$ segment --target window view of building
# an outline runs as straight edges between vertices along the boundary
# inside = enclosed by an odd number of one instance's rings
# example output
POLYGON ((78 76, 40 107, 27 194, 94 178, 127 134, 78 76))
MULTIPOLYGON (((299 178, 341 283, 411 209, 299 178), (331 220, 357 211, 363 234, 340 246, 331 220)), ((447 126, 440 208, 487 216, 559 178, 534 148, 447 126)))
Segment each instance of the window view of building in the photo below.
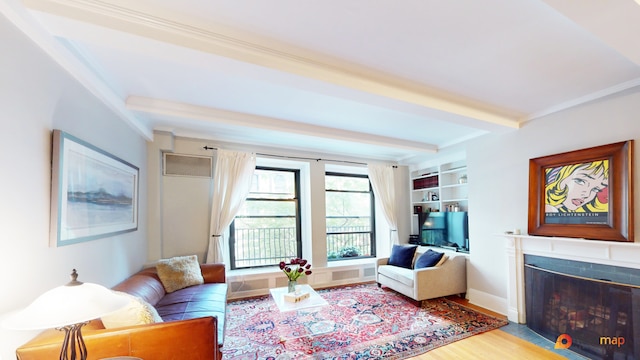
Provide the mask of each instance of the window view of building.
POLYGON ((230 229, 230 251, 231 269, 278 265, 281 261, 286 261, 296 257, 301 257, 302 252, 301 243, 299 193, 299 170, 257 167, 255 171, 250 192, 245 202, 232 223, 230 229))
POLYGON ((374 210, 374 195, 368 177, 364 175, 333 173, 327 172, 325 179, 326 201, 326 212, 327 256, 328 260, 341 260, 359 257, 375 257, 375 233, 374 210))

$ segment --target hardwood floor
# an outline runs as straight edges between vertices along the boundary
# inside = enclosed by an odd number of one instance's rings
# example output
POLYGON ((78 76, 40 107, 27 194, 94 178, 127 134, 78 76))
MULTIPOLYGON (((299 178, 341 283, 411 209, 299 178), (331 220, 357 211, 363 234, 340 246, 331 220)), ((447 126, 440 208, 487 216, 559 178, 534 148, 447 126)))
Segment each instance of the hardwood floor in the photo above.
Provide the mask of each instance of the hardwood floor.
MULTIPOLYGON (((561 356, 501 330, 497 329, 467 338, 456 342, 430 351, 424 354, 411 358, 413 360, 483 359, 565 359, 565 357, 561 356)), ((466 300, 456 297, 450 297, 449 299, 460 303, 466 306, 485 313, 498 317, 505 318, 504 316, 470 304, 466 300)))
POLYGON ((410 359, 416 360, 475 359, 567 359, 562 356, 528 342, 510 334, 498 329, 470 337, 456 342, 430 351, 410 359))

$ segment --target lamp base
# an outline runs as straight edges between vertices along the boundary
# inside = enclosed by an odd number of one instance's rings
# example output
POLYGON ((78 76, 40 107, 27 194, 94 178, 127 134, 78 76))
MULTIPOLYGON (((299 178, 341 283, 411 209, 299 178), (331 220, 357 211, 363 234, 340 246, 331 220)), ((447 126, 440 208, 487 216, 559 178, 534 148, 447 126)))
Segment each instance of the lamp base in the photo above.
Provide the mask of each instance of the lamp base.
POLYGON ((87 360, 87 349, 81 333, 81 328, 89 322, 84 322, 57 328, 55 330, 64 331, 65 334, 59 360, 87 360))

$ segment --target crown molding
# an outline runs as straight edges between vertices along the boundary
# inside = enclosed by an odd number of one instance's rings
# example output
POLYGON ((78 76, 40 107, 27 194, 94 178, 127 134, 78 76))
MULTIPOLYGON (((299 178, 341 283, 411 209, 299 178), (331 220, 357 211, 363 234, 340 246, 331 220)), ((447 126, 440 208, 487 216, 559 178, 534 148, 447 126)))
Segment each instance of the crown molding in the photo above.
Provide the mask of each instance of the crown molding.
POLYGON ((618 84, 584 96, 562 103, 550 108, 532 114, 525 119, 525 121, 533 120, 581 105, 615 94, 640 86, 640 77, 623 83, 618 84))
POLYGON ((23 0, 24 5, 33 10, 41 11, 86 22, 152 39, 265 67, 306 77, 436 110, 495 125, 516 129, 520 127, 519 118, 492 111, 460 101, 448 99, 444 96, 438 96, 405 80, 391 79, 382 75, 363 74, 363 69, 358 69, 352 64, 332 64, 315 59, 310 56, 295 55, 293 49, 279 50, 274 46, 268 47, 255 42, 245 40, 201 27, 190 25, 100 0, 23 0))
POLYGON ((110 109, 122 120, 146 140, 148 141, 153 139, 153 132, 128 110, 126 109, 122 99, 115 95, 113 91, 108 87, 64 46, 45 31, 41 27, 25 10, 17 6, 13 6, 5 2, 1 2, 0 7, 0 12, 49 56, 69 74, 110 109))

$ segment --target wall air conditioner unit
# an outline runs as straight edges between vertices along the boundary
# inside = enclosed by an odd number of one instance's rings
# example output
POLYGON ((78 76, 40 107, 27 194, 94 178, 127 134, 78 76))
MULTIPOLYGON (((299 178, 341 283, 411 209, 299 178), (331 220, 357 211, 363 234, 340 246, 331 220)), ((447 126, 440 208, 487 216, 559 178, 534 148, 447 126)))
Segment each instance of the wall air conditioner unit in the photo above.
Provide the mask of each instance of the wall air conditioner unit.
POLYGON ((163 175, 168 176, 180 176, 191 177, 212 178, 212 166, 213 162, 212 157, 191 155, 170 153, 163 153, 163 175))

